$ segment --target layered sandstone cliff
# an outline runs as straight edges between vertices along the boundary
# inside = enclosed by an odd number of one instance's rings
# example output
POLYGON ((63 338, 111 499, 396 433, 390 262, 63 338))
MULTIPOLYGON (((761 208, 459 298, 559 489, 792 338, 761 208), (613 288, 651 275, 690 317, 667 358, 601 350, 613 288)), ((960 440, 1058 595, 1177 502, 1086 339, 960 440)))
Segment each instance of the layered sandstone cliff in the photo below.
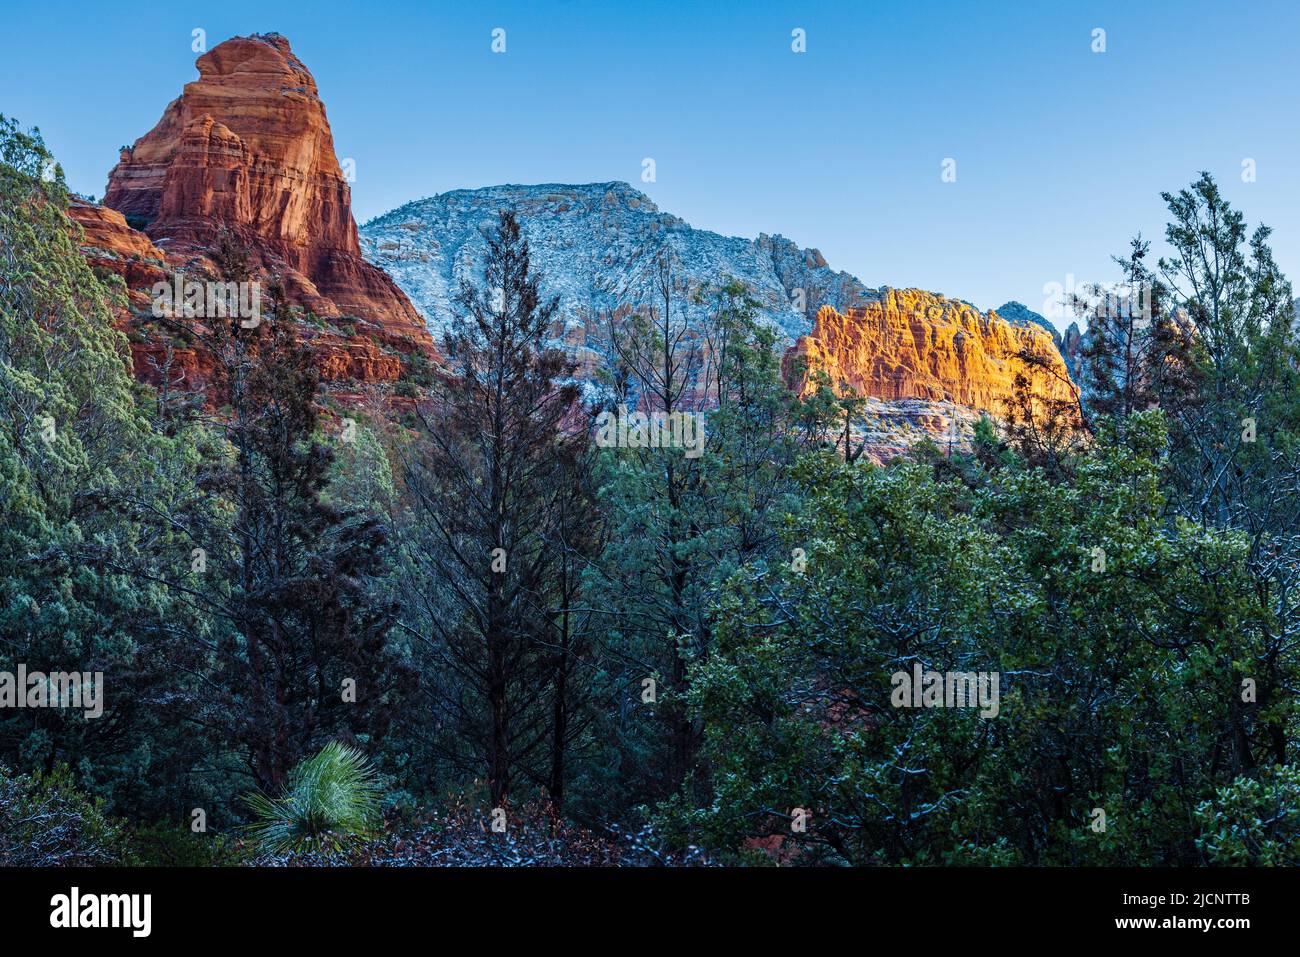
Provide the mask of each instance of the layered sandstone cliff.
POLYGON ((954 404, 1000 416, 1005 413, 1018 374, 1031 375, 1036 391, 1045 397, 1069 400, 1074 396, 1069 374, 1050 334, 1039 326, 1010 324, 992 311, 983 314, 968 303, 914 289, 883 289, 878 300, 843 312, 827 306, 818 311, 811 334, 799 338, 786 357, 786 370, 793 386, 804 394, 815 390, 818 372, 825 375, 834 389, 888 401, 919 399, 954 404), (1027 352, 1043 357, 1045 371, 1032 370, 1023 358, 1027 352))
MULTIPOLYGON (((289 304, 318 319, 304 324, 304 334, 321 353, 322 376, 327 380, 391 381, 402 375, 402 356, 417 350, 432 355, 432 342, 422 319, 386 273, 362 259, 348 185, 334 151, 332 134, 313 78, 282 36, 271 34, 230 39, 198 58, 199 79, 188 84, 151 131, 124 150, 110 174, 103 207, 78 202, 70 212, 84 230, 87 256, 122 275, 132 290, 132 311, 142 312, 141 289, 157 280, 158 269, 197 279, 221 274, 213 255, 218 249, 236 247, 247 257, 247 276, 233 278, 278 283, 289 304)), ((146 343, 137 346, 137 360, 152 348, 146 343)))
POLYGON ((84 233, 82 251, 92 265, 102 267, 121 276, 126 284, 133 307, 146 308, 149 301, 147 290, 156 282, 168 280, 169 271, 165 254, 143 233, 129 227, 121 212, 73 197, 68 211, 71 218, 80 225, 84 233))

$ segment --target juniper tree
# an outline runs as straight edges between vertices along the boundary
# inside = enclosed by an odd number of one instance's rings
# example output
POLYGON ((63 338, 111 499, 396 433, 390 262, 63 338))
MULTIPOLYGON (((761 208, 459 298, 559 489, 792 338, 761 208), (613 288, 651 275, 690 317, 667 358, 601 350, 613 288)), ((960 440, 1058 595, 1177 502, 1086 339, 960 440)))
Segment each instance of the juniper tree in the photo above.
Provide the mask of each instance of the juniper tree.
MULTIPOLYGON (((1172 313, 1186 316, 1185 348, 1175 356, 1162 356, 1157 395, 1170 423, 1170 474, 1177 510, 1202 526, 1240 530, 1247 537, 1252 587, 1267 614, 1260 622, 1262 644, 1255 659, 1238 665, 1225 661, 1223 666, 1258 681, 1258 704, 1234 714, 1231 727, 1224 730, 1235 753, 1247 748, 1249 726, 1259 719, 1269 733, 1266 749, 1273 761, 1286 762, 1290 752, 1286 729, 1293 713, 1300 645, 1300 534, 1300 365, 1292 290, 1273 258, 1267 226, 1248 231, 1243 214, 1225 201, 1212 177, 1204 173, 1188 189, 1163 195, 1172 217, 1165 234, 1171 252, 1157 264, 1172 313)), ((1256 758, 1248 752, 1241 758, 1248 767, 1256 758)))
MULTIPOLYGON (((331 491, 337 444, 348 441, 356 422, 323 421, 314 351, 300 340, 282 289, 272 280, 260 317, 206 317, 193 339, 212 371, 207 390, 211 426, 225 441, 224 454, 209 463, 200 483, 216 504, 213 509, 175 518, 183 526, 189 548, 162 580, 201 620, 171 645, 175 664, 203 676, 205 692, 190 699, 186 715, 216 747, 233 750, 257 786, 269 792, 282 787, 290 769, 329 740, 362 734, 376 740, 387 731, 395 698, 408 676, 387 640, 395 609, 373 589, 388 563, 388 530, 379 517, 331 491)), ((246 275, 226 274, 231 281, 258 281, 246 275)))
MULTIPOLYGON (((621 665, 619 727, 612 736, 618 743, 625 786, 636 792, 663 796, 679 787, 692 765, 699 732, 683 708, 688 660, 708 645, 704 592, 709 572, 704 541, 714 524, 702 511, 702 462, 671 443, 629 443, 603 451, 600 499, 609 521, 609 543, 593 584, 607 611, 603 628, 607 650, 621 665)), ((643 251, 635 278, 625 292, 633 301, 625 317, 608 316, 607 341, 619 371, 613 403, 642 416, 702 416, 716 384, 716 365, 701 325, 688 316, 693 292, 682 278, 680 260, 669 242, 643 251)))
POLYGON ((1021 366, 1013 375, 1011 394, 1001 403, 1008 439, 1028 462, 1043 469, 1051 478, 1062 480, 1066 479, 1072 459, 1079 451, 1083 437, 1083 421, 1079 386, 1069 379, 1055 354, 1037 346, 1029 346, 1016 353, 1021 366))
POLYGON ((1075 297, 1075 312, 1087 319, 1088 334, 1081 350, 1082 389, 1089 414, 1115 416, 1121 424, 1132 413, 1146 410, 1157 403, 1153 391, 1153 372, 1156 365, 1162 324, 1163 288, 1146 263, 1150 244, 1139 237, 1132 240, 1127 257, 1113 257, 1123 274, 1122 282, 1114 287, 1098 286, 1090 297, 1075 297))
POLYGON ((608 707, 610 703, 597 695, 605 688, 595 647, 594 611, 586 601, 585 574, 603 544, 604 526, 597 518, 597 504, 593 480, 593 449, 587 442, 566 442, 553 465, 553 488, 549 509, 548 533, 543 545, 549 556, 549 578, 542 591, 541 619, 545 627, 539 639, 544 657, 545 693, 550 705, 549 754, 535 778, 543 780, 552 809, 557 814, 564 810, 569 781, 574 776, 574 758, 589 759, 588 732, 598 717, 597 707, 608 707))
POLYGON ((0 724, 0 758, 14 766, 50 771, 63 762, 73 767, 83 783, 117 807, 151 815, 163 813, 199 750, 173 727, 165 702, 194 689, 190 676, 168 670, 159 652, 171 627, 187 620, 187 613, 154 579, 184 542, 165 516, 174 503, 189 499, 201 447, 187 429, 166 436, 150 427, 151 391, 133 382, 128 341, 114 326, 125 301, 119 279, 93 270, 78 249, 81 229, 68 217, 69 197, 61 171, 36 132, 24 133, 13 121, 0 117, 0 668, 104 672, 104 714, 91 720, 73 708, 5 709, 0 724))
POLYGON ((712 642, 711 600, 719 581, 740 565, 772 558, 777 542, 775 527, 790 492, 788 469, 797 448, 795 424, 803 410, 781 381, 774 336, 756 319, 756 303, 745 286, 730 279, 710 288, 690 289, 679 279, 680 266, 670 245, 653 250, 645 263, 640 307, 610 326, 610 344, 625 374, 615 395, 620 404, 646 413, 684 413, 697 416, 708 439, 700 456, 666 444, 605 449, 600 497, 609 527, 608 544, 591 579, 604 609, 603 630, 623 705, 605 724, 617 745, 623 788, 633 794, 662 798, 676 791, 694 773, 694 797, 705 798, 707 770, 696 761, 702 725, 685 711, 689 665, 708 656, 712 642))

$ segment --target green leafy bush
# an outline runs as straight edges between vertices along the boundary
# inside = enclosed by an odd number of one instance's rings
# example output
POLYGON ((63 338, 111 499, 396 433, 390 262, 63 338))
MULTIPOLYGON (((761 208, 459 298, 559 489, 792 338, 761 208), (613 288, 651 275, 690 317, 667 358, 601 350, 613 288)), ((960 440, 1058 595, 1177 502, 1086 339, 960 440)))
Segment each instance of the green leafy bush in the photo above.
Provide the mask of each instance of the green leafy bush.
POLYGON ((1232 784, 1217 791, 1214 798, 1199 804, 1195 813, 1202 832, 1196 843, 1212 864, 1234 866, 1300 866, 1300 767, 1278 765, 1262 772, 1258 778, 1239 777, 1232 784))

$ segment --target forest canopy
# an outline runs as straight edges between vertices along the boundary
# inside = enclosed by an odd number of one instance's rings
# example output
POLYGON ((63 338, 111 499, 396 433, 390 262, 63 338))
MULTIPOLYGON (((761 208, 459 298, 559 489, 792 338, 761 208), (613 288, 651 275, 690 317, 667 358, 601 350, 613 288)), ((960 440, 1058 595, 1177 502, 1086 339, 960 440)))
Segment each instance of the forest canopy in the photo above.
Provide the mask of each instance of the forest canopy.
MULTIPOLYGON (((670 245, 647 252, 641 286, 605 330, 610 361, 594 394, 576 385, 576 360, 550 338, 557 314, 514 211, 503 209, 439 345, 446 367, 411 358, 399 413, 341 407, 323 388, 290 300, 271 283, 259 325, 214 321, 192 342, 214 371, 205 394, 187 395, 136 382, 118 316, 126 296, 118 277, 86 264, 62 174, 37 134, 0 118, 0 671, 103 675, 103 709, 0 707, 0 863, 369 862, 422 847, 430 858, 500 862, 493 836, 517 832, 548 862, 1065 865, 1300 864, 1300 779, 1295 768, 1300 625, 1300 370, 1292 289, 1272 258, 1267 227, 1249 228, 1208 174, 1164 198, 1169 214, 1160 257, 1139 236, 1116 262, 1116 279, 1144 291, 1142 310, 1090 311, 1074 402, 1039 395, 1031 376, 960 445, 924 443, 880 466, 854 445, 861 401, 827 383, 801 397, 787 387, 779 334, 758 318, 753 292, 726 275, 707 288, 686 288, 670 245)), ((242 280, 247 258, 235 243, 213 258, 225 281, 242 280)))

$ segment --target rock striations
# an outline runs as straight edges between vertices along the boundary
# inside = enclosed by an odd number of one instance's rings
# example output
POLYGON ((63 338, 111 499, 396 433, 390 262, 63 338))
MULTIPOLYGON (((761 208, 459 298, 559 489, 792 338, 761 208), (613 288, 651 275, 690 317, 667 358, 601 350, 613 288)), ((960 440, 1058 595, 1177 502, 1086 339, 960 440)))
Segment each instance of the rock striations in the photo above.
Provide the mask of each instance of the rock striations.
POLYGON ((843 312, 825 306, 819 311, 810 334, 799 339, 787 357, 787 370, 799 369, 799 390, 810 391, 814 374, 823 372, 836 387, 888 401, 913 398, 952 403, 996 414, 1004 412, 1017 374, 1026 369, 1021 357, 1025 352, 1037 353, 1051 363, 1058 377, 1044 379, 1052 398, 1071 399, 1069 375, 1050 334, 1037 324, 1012 325, 993 311, 983 314, 968 303, 915 289, 885 289, 877 302, 843 312), (806 360, 796 367, 795 357, 806 360))
POLYGON ((103 208, 80 203, 70 212, 83 227, 89 257, 123 275, 138 307, 142 279, 152 279, 152 268, 180 271, 193 278, 216 275, 213 251, 232 241, 249 253, 249 279, 276 279, 290 302, 322 320, 343 320, 334 331, 328 321, 305 327, 322 353, 322 375, 328 380, 393 380, 401 374, 403 353, 433 350, 424 322, 389 276, 363 259, 350 206, 350 189, 334 151, 332 134, 313 78, 282 36, 270 34, 229 39, 197 59, 199 77, 168 105, 157 125, 123 152, 110 174, 103 208))

